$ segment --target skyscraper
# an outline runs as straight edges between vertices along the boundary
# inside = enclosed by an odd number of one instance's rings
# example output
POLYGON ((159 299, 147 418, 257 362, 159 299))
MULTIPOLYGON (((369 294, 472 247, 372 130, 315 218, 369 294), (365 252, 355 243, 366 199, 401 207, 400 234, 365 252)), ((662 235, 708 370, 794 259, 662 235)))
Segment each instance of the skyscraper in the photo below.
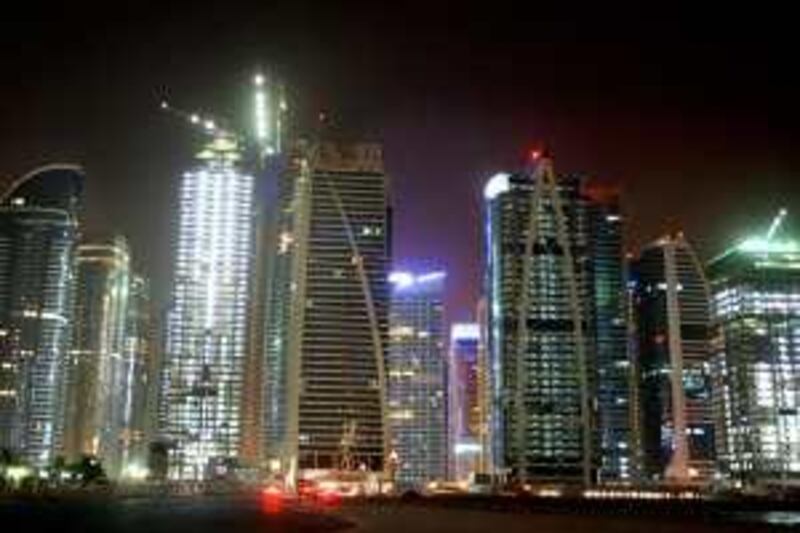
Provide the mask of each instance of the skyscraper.
POLYGON ((478 384, 479 430, 479 442, 481 450, 479 469, 481 473, 488 474, 494 472, 494 459, 492 453, 492 436, 491 432, 493 416, 492 403, 491 374, 491 364, 488 337, 488 299, 483 295, 479 300, 476 309, 477 326, 479 335, 478 356, 478 384))
POLYGON ((618 192, 612 188, 584 187, 589 230, 588 251, 588 263, 591 292, 589 307, 591 311, 591 321, 588 329, 592 340, 595 373, 594 378, 594 392, 596 400, 596 410, 595 421, 599 448, 598 483, 630 481, 632 472, 631 453, 633 446, 631 427, 632 423, 630 397, 631 384, 635 383, 627 347, 627 297, 624 268, 623 235, 623 220, 620 212, 618 192))
POLYGON ((245 369, 242 439, 240 457, 248 465, 261 465, 265 452, 264 407, 264 376, 267 298, 273 264, 276 233, 277 210, 275 206, 278 177, 285 166, 285 147, 289 122, 288 107, 283 86, 276 77, 259 74, 254 77, 253 138, 258 149, 256 170, 255 203, 255 235, 254 272, 251 303, 249 314, 251 322, 245 369))
POLYGON ((450 378, 449 386, 451 451, 453 468, 452 477, 458 480, 467 480, 472 473, 481 471, 483 450, 481 439, 482 424, 481 417, 481 388, 482 384, 480 362, 481 339, 479 325, 475 323, 453 323, 451 327, 449 356, 450 378))
POLYGON ((443 305, 445 273, 438 271, 416 274, 398 271, 391 274, 388 281, 393 285, 389 318, 389 345, 387 361, 388 415, 390 424, 392 453, 396 460, 395 480, 399 487, 424 488, 429 481, 446 479, 448 462, 448 399, 447 394, 448 368, 444 344, 444 328, 443 305))
POLYGON ((640 258, 633 267, 636 284, 636 299, 639 348, 640 391, 644 472, 649 479, 679 484, 702 484, 711 480, 714 464, 714 428, 711 406, 709 323, 709 292, 703 269, 692 249, 682 234, 665 237, 643 248, 640 258))
POLYGON ((349 459, 370 469, 381 469, 388 445, 388 433, 385 424, 385 354, 387 337, 389 241, 388 180, 384 173, 381 148, 378 144, 327 141, 299 141, 288 155, 288 164, 280 183, 277 240, 267 307, 265 439, 268 457, 285 471, 294 472, 297 468, 338 468, 349 459))
POLYGON ((717 443, 721 473, 732 481, 752 487, 779 488, 800 483, 800 242, 789 238, 775 238, 773 234, 781 222, 777 220, 766 236, 754 236, 744 240, 710 262, 708 268, 713 302, 715 402, 719 421, 717 443))
POLYGON ((578 177, 555 176, 550 160, 536 153, 529 171, 512 174, 499 174, 490 179, 484 190, 486 205, 486 292, 489 307, 488 328, 493 403, 492 436, 495 468, 512 470, 519 481, 591 484, 595 473, 595 436, 591 406, 591 341, 588 330, 591 320, 591 281, 587 265, 587 220, 578 177))
POLYGON ((67 370, 67 385, 64 451, 68 460, 74 461, 84 454, 99 456, 110 475, 115 478, 120 472, 126 448, 126 414, 129 404, 129 365, 125 348, 130 276, 130 255, 125 238, 116 237, 108 240, 83 241, 77 248, 76 261, 76 276, 72 330, 72 339, 67 370))
POLYGON ((59 449, 62 429, 64 368, 69 340, 70 306, 70 288, 73 276, 73 258, 84 179, 82 169, 71 165, 50 165, 33 171, 15 182, 0 200, 0 446, 20 455, 33 466, 46 466, 59 449))
POLYGON ((197 166, 183 175, 180 191, 172 305, 168 318, 161 401, 163 421, 162 437, 170 443, 169 478, 174 479, 206 479, 227 473, 237 460, 241 442, 242 400, 248 326, 247 313, 250 297, 253 245, 253 178, 243 173, 238 164, 240 149, 230 137, 219 133, 199 155, 197 166))
POLYGON ((128 399, 126 403, 126 445, 123 465, 132 474, 147 464, 149 444, 155 439, 156 421, 156 404, 158 380, 158 367, 157 352, 154 347, 154 330, 152 316, 150 286, 147 278, 133 273, 130 278, 128 309, 126 320, 125 359, 129 367, 128 399))

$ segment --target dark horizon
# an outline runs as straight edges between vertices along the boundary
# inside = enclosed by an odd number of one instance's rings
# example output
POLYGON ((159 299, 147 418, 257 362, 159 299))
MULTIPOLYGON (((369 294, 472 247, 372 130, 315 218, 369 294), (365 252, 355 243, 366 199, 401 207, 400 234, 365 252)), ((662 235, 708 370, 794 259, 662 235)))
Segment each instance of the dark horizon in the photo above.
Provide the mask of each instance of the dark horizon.
POLYGON ((448 269, 448 311, 451 321, 470 318, 480 287, 480 204, 482 184, 497 171, 519 169, 530 146, 546 143, 553 151, 557 171, 583 173, 621 186, 630 248, 681 227, 706 260, 748 232, 764 230, 779 207, 789 207, 788 228, 800 228, 793 206, 800 200, 800 174, 798 82, 788 28, 767 16, 745 12, 732 22, 711 10, 607 8, 521 11, 485 5, 480 9, 405 4, 391 8, 352 2, 345 7, 317 7, 297 2, 270 6, 122 6, 113 17, 92 6, 30 7, 0 23, 4 53, 0 106, 6 134, 0 149, 0 173, 5 183, 43 163, 66 160, 84 165, 88 175, 85 220, 88 233, 111 228, 130 237, 136 266, 154 279, 154 294, 162 304, 170 282, 174 195, 180 173, 189 163, 198 137, 157 108, 162 96, 185 108, 204 110, 240 121, 249 77, 259 67, 279 71, 305 116, 327 109, 340 122, 382 141, 393 192, 395 263, 432 260, 448 269))

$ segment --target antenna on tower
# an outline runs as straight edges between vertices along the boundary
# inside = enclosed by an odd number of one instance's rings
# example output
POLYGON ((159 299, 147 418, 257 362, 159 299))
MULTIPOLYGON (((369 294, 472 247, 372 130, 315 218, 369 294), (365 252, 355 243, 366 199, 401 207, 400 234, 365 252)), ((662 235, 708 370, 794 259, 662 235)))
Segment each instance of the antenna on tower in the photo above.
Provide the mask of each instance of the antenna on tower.
POLYGON ((766 241, 770 241, 782 224, 788 213, 787 209, 781 208, 778 213, 773 220, 767 232, 765 239, 766 241))

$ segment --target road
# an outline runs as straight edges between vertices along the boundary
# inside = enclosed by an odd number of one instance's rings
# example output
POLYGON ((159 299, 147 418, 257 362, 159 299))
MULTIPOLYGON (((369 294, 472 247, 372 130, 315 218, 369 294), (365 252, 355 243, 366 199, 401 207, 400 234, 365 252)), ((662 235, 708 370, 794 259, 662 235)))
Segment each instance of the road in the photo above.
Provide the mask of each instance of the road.
POLYGON ((335 532, 372 533, 565 533, 588 531, 595 533, 720 533, 776 531, 778 526, 766 524, 709 522, 620 516, 574 515, 540 512, 504 512, 412 503, 378 503, 346 504, 339 506, 298 506, 294 505, 266 506, 260 498, 173 498, 160 499, 126 499, 110 498, 15 501, 0 500, 0 523, 3 531, 18 533, 50 532, 75 533, 321 533, 335 532))

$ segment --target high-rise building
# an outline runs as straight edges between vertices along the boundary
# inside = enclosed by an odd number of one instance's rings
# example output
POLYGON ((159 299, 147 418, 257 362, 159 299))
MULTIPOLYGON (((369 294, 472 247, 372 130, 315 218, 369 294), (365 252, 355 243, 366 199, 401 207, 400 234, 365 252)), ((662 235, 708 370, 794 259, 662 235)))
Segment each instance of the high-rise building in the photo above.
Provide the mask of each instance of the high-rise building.
POLYGON ((626 338, 628 358, 630 366, 629 371, 628 398, 630 424, 629 465, 630 479, 637 484, 643 480, 644 451, 643 440, 643 428, 644 418, 642 414, 642 409, 640 381, 641 376, 639 350, 637 296, 637 282, 633 268, 634 254, 628 253, 625 258, 626 297, 626 338))
POLYGON ((255 204, 255 238, 254 271, 251 304, 249 315, 251 323, 245 368, 244 396, 240 458, 245 465, 255 466, 263 463, 265 449, 263 424, 265 419, 264 406, 264 377, 267 297, 271 276, 276 238, 276 223, 278 215, 276 207, 277 182, 285 163, 285 147, 289 123, 288 118, 289 111, 283 86, 276 77, 259 74, 254 77, 255 91, 253 105, 253 138, 258 149, 256 169, 255 204))
POLYGON ((536 153, 529 171, 512 174, 498 174, 489 180, 484 190, 486 205, 486 293, 488 300, 488 337, 492 388, 492 453, 496 469, 511 471, 519 481, 591 485, 596 471, 595 435, 592 408, 592 281, 589 269, 588 226, 580 178, 554 175, 551 160, 536 153))
POLYGON ((475 323, 462 323, 451 324, 449 357, 450 377, 449 387, 451 451, 452 477, 458 480, 467 480, 471 474, 482 471, 483 451, 481 437, 482 428, 481 395, 481 387, 482 383, 480 361, 481 340, 479 325, 475 323))
POLYGON ((392 456, 396 462, 395 480, 398 486, 422 488, 430 481, 446 479, 448 462, 448 387, 448 368, 444 345, 444 328, 443 305, 445 272, 435 271, 417 274, 397 271, 392 273, 389 278, 392 288, 389 322, 389 344, 387 361, 388 413, 391 435, 392 456))
POLYGON ((385 360, 387 339, 389 240, 388 180, 384 172, 380 144, 300 140, 288 155, 287 167, 280 181, 276 250, 271 275, 267 313, 265 387, 267 396, 265 415, 267 455, 274 467, 292 473, 297 468, 338 468, 346 464, 364 465, 367 469, 380 470, 388 447, 388 430, 385 423, 385 360))
POLYGON ((710 262, 708 269, 712 292, 712 321, 714 329, 714 386, 718 420, 717 446, 721 473, 733 482, 745 485, 779 489, 800 484, 800 242, 789 238, 775 238, 773 234, 781 222, 777 220, 775 226, 764 236, 756 236, 746 239, 710 262))
POLYGON ((111 239, 84 241, 77 246, 72 339, 67 370, 67 381, 64 450, 67 459, 73 461, 84 455, 92 455, 101 458, 108 473, 115 478, 120 472, 126 448, 127 412, 129 404, 129 365, 125 348, 130 276, 130 254, 125 238, 116 237, 111 239))
POLYGON ((155 438, 156 424, 156 405, 158 378, 157 352, 154 348, 154 331, 152 317, 150 286, 147 278, 134 273, 130 279, 128 309, 126 320, 125 359, 129 367, 128 399, 126 401, 126 439, 125 456, 122 463, 128 475, 136 476, 147 463, 149 446, 155 438))
POLYGON ((20 455, 33 466, 46 466, 60 447, 63 413, 64 368, 69 344, 70 305, 70 288, 73 281, 73 260, 84 179, 82 169, 71 165, 50 165, 33 171, 15 182, 0 200, 0 446, 20 455))
POLYGON ((709 290, 702 267, 689 244, 682 234, 665 237, 643 248, 640 257, 633 267, 636 286, 635 299, 639 345, 640 394, 642 423, 643 473, 649 480, 679 484, 706 484, 713 475, 714 459, 714 427, 711 404, 709 313, 709 290))
POLYGON ((264 372, 265 353, 264 348, 266 325, 266 293, 268 286, 270 261, 269 246, 275 242, 268 234, 275 229, 269 224, 270 220, 263 193, 263 179, 256 184, 255 249, 253 266, 254 272, 250 306, 248 312, 249 329, 244 372, 242 415, 242 432, 239 455, 242 463, 251 467, 262 464, 264 454, 264 372))
POLYGON ((484 295, 479 299, 476 309, 477 326, 479 335, 478 354, 478 398, 479 420, 479 443, 481 452, 478 472, 488 474, 494 472, 494 460, 492 454, 492 436, 491 432, 493 415, 492 406, 491 373, 491 366, 488 336, 488 301, 484 295))
POLYGON ((588 249, 588 263, 591 292, 589 306, 591 313, 590 332, 594 350, 594 393, 596 400, 595 426, 598 433, 599 461, 597 476, 598 483, 629 482, 632 476, 631 452, 633 448, 631 390, 631 384, 635 383, 627 346, 627 298, 622 223, 618 192, 612 188, 584 187, 589 232, 588 249))
POLYGON ((161 400, 162 436, 169 444, 169 478, 174 479, 197 480, 228 474, 237 461, 241 443, 243 388, 248 329, 247 311, 249 306, 253 247, 253 178, 241 171, 238 162, 240 150, 236 142, 221 134, 216 136, 198 156, 198 165, 183 175, 179 198, 179 215, 172 304, 168 317, 161 400))

